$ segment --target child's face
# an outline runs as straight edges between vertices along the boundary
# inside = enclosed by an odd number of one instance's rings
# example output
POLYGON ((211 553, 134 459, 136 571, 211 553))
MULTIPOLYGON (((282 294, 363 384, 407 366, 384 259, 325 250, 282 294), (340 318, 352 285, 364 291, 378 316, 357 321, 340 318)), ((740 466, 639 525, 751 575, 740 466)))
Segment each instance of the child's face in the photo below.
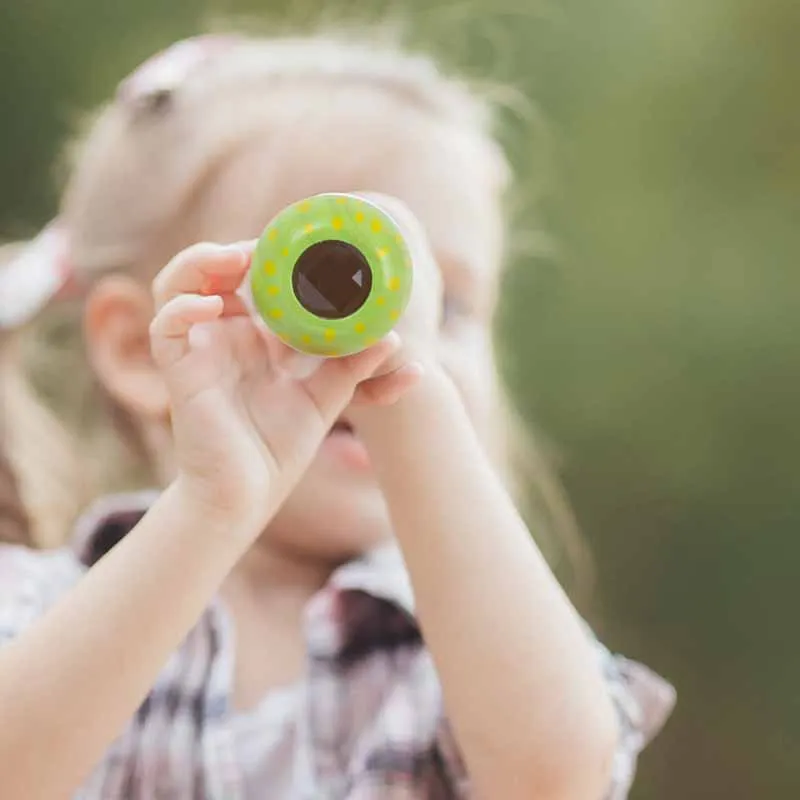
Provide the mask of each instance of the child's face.
MULTIPOLYGON (((440 123, 375 89, 360 92, 350 89, 345 100, 322 93, 299 102, 289 96, 276 98, 276 128, 248 145, 227 164, 187 223, 186 240, 234 241, 257 237, 270 218, 289 202, 324 191, 367 191, 393 195, 405 203, 425 227, 442 273, 444 286, 443 319, 437 346, 443 362, 459 386, 479 434, 492 448, 498 396, 490 326, 495 300, 502 245, 498 177, 486 143, 440 123)), ((313 464, 268 530, 264 543, 300 554, 335 562, 352 557, 391 535, 387 511, 364 448, 348 428, 346 418, 329 435, 313 464)), ((140 358, 135 366, 140 379, 131 380, 132 368, 98 369, 109 390, 142 420, 146 438, 162 465, 169 463, 169 440, 152 430, 165 396, 155 374, 148 373, 140 358)), ((91 319, 103 320, 102 301, 91 305, 87 333, 106 348, 114 327, 108 323, 91 325, 91 319)), ((146 315, 128 312, 134 327, 147 323, 146 315)), ((112 348, 124 359, 126 347, 112 348)))

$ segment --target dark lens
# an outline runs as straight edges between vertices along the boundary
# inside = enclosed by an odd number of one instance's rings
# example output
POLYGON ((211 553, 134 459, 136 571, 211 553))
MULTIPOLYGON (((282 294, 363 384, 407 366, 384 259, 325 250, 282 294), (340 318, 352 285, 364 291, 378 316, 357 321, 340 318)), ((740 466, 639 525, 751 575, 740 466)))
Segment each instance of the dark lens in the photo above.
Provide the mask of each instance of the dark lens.
POLYGON ((293 275, 293 289, 301 305, 313 315, 326 319, 341 319, 355 313, 368 299, 372 285, 372 274, 368 263, 359 249, 345 242, 330 240, 314 244, 304 251, 295 264, 293 275))

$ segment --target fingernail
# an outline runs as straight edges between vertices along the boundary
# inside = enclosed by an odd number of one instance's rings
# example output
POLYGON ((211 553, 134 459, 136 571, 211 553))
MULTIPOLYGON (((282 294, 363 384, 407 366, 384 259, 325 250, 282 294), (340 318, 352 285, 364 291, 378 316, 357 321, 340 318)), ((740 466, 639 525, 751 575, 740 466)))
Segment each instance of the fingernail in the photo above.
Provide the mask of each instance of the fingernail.
POLYGON ((258 240, 256 239, 247 239, 238 241, 229 245, 232 248, 236 248, 249 253, 253 249, 256 244, 258 240))
POLYGON ((308 378, 316 372, 325 360, 323 357, 310 355, 298 352, 294 352, 287 355, 282 365, 284 370, 297 380, 304 380, 308 378))
POLYGON ((222 245, 221 246, 221 252, 225 254, 232 253, 236 253, 240 255, 244 258, 248 258, 251 256, 253 248, 253 242, 241 241, 222 245))
POLYGON ((395 331, 391 331, 385 336, 385 341, 387 345, 392 351, 396 351, 402 345, 402 340, 399 334, 395 331))

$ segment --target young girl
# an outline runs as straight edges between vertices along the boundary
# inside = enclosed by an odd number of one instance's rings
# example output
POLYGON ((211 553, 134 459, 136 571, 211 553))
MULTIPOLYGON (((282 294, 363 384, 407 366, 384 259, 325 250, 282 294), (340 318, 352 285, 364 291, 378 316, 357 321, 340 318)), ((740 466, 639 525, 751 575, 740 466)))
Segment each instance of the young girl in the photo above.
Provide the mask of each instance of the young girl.
POLYGON ((46 557, 8 546, 0 557, 0 709, 0 756, 5 798, 284 798, 407 798, 460 797, 592 800, 626 797, 638 753, 662 725, 673 704, 672 688, 644 667, 607 653, 587 632, 542 558, 499 477, 503 463, 499 394, 490 333, 505 239, 500 207, 509 169, 490 133, 487 109, 462 83, 443 77, 430 61, 383 49, 319 37, 281 40, 201 39, 175 46, 127 79, 87 136, 65 195, 60 222, 74 275, 86 293, 84 328, 92 370, 133 444, 147 454, 164 491, 106 499, 81 521, 71 548, 46 557), (404 227, 414 250, 415 296, 396 333, 359 355, 310 364, 261 332, 237 294, 250 264, 254 237, 286 203, 323 191, 357 192, 367 189, 404 227))

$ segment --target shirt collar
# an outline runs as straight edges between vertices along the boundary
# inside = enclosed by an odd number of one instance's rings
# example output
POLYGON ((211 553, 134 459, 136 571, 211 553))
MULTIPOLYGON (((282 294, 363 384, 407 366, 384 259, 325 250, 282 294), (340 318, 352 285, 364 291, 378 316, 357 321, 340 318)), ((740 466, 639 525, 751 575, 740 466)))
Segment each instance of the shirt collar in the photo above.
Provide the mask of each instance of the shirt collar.
MULTIPOLYGON (((305 616, 309 646, 313 656, 325 659, 332 658, 350 663, 374 651, 391 649, 420 641, 419 629, 414 619, 414 601, 412 589, 400 551, 393 542, 378 547, 338 568, 332 575, 327 584, 310 603, 305 616)), ((141 519, 160 494, 155 489, 140 492, 109 495, 94 503, 77 523, 70 545, 77 558, 88 568, 114 547, 141 519)))
POLYGON ((88 568, 92 566, 115 546, 141 519, 160 494, 154 490, 146 490, 140 492, 109 495, 95 501, 79 519, 74 529, 69 546, 81 563, 88 568))

